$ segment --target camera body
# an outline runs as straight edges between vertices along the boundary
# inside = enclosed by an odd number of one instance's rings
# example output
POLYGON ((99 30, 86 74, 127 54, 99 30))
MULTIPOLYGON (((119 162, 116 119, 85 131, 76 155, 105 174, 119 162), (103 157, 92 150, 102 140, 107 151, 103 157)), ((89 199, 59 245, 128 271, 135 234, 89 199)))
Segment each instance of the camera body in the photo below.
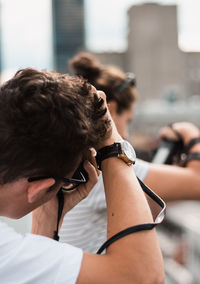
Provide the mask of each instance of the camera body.
POLYGON ((162 139, 160 146, 157 149, 153 157, 152 162, 152 163, 157 164, 171 164, 178 163, 181 159, 181 154, 183 151, 183 142, 181 141, 177 141, 166 139, 162 139))
POLYGON ((86 183, 89 179, 89 177, 87 172, 84 167, 84 161, 82 161, 79 165, 79 166, 75 172, 72 178, 75 179, 82 179, 82 174, 86 180, 86 183))

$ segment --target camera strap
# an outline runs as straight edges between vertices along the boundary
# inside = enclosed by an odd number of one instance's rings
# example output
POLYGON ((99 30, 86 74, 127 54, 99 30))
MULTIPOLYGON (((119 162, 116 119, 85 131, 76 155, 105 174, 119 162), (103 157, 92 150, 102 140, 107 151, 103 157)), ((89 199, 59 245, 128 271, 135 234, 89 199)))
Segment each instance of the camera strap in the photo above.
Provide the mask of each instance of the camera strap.
POLYGON ((55 231, 54 232, 53 239, 57 241, 59 241, 59 237, 58 233, 59 229, 59 225, 62 214, 63 209, 64 205, 64 195, 62 191, 62 189, 60 189, 57 194, 58 202, 58 212, 57 223, 57 227, 55 231))
POLYGON ((191 139, 187 145, 185 147, 185 153, 188 154, 190 150, 195 144, 200 143, 200 137, 195 138, 191 139))
MULTIPOLYGON (((114 242, 121 238, 126 236, 127 235, 141 231, 147 230, 151 230, 152 229, 163 221, 164 218, 166 213, 166 206, 165 202, 148 187, 138 178, 137 178, 143 190, 151 199, 153 201, 159 206, 159 213, 156 217, 154 222, 152 223, 141 224, 133 226, 121 231, 110 238, 101 246, 97 252, 97 254, 100 254, 114 242)), ((53 239, 59 241, 59 237, 58 233, 59 229, 59 225, 64 205, 64 196, 62 191, 61 188, 57 194, 58 202, 58 210, 57 227, 55 232, 54 230, 54 234, 53 239)))
POLYGON ((151 230, 156 226, 162 222, 165 216, 166 212, 166 206, 165 202, 148 187, 137 177, 138 180, 144 192, 154 201, 158 204, 160 208, 160 212, 159 213, 156 217, 154 222, 152 223, 141 224, 130 227, 123 230, 116 234, 110 238, 101 246, 97 252, 97 254, 100 254, 114 242, 121 238, 133 233, 146 230, 151 230))

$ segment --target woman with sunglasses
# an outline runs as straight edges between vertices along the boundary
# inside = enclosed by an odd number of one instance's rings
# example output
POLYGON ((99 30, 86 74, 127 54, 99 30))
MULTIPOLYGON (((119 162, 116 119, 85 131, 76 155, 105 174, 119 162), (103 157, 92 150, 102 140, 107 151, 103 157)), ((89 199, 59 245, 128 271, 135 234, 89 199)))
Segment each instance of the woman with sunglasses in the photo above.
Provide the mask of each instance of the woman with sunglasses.
MULTIPOLYGON (((194 124, 183 122, 173 124, 173 127, 168 127, 163 129, 161 135, 169 138, 175 140, 177 139, 177 134, 182 137, 184 144, 188 145, 190 141, 193 141, 189 148, 188 153, 189 158, 186 167, 173 166, 169 165, 159 165, 148 163, 138 159, 134 166, 135 174, 166 201, 183 200, 200 200, 200 178, 199 174, 200 166, 200 138, 199 130, 194 124)), ((74 74, 85 78, 98 89, 105 91, 108 105, 110 112, 119 132, 124 139, 128 136, 128 123, 132 120, 137 94, 135 87, 135 77, 131 74, 126 74, 121 70, 113 66, 101 65, 97 59, 90 54, 86 53, 80 53, 71 60, 70 64, 74 74)), ((102 177, 100 174, 99 180, 87 199, 83 201, 65 217, 61 231, 61 241, 70 243, 80 247, 90 252, 95 252, 106 239, 106 207, 102 177)))

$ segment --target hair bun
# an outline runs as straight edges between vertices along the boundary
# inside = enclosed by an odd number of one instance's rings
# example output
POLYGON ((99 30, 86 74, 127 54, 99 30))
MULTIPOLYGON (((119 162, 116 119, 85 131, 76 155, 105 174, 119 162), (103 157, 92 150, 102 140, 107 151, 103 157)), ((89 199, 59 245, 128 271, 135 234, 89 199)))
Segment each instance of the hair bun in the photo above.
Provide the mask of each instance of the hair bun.
POLYGON ((101 68, 102 68, 100 63, 92 54, 84 52, 77 54, 76 56, 69 61, 70 66, 75 75, 81 76, 86 79, 92 84, 100 74, 101 72, 101 68))

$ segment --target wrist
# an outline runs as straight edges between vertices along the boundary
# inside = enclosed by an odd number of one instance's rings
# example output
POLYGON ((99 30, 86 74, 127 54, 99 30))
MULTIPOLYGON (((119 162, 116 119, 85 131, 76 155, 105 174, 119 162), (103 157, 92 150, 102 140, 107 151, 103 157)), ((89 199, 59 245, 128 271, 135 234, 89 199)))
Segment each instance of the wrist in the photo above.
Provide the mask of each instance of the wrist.
POLYGON ((130 143, 127 141, 123 140, 120 142, 116 142, 102 148, 97 152, 96 159, 97 165, 99 170, 101 170, 101 164, 103 160, 108 159, 114 157, 116 157, 121 160, 129 166, 135 163, 136 159, 136 155, 134 149, 130 143))
POLYGON ((200 137, 200 132, 198 126, 197 128, 194 124, 187 122, 183 122, 185 123, 174 123, 173 125, 173 129, 177 131, 180 135, 181 136, 185 146, 186 145, 192 140, 192 139, 200 137))
POLYGON ((191 131, 190 133, 186 133, 185 137, 184 135, 183 137, 184 145, 188 145, 192 139, 199 138, 200 137, 199 132, 200 131, 191 131))
POLYGON ((112 119, 111 120, 112 131, 110 137, 101 142, 96 148, 96 151, 98 151, 102 148, 106 146, 108 146, 114 144, 114 143, 123 141, 122 137, 121 136, 118 132, 116 127, 112 119))
POLYGON ((195 152, 199 153, 198 152, 200 153, 200 137, 194 137, 196 138, 192 138, 188 143, 185 148, 185 152, 188 154, 190 154, 195 152))

